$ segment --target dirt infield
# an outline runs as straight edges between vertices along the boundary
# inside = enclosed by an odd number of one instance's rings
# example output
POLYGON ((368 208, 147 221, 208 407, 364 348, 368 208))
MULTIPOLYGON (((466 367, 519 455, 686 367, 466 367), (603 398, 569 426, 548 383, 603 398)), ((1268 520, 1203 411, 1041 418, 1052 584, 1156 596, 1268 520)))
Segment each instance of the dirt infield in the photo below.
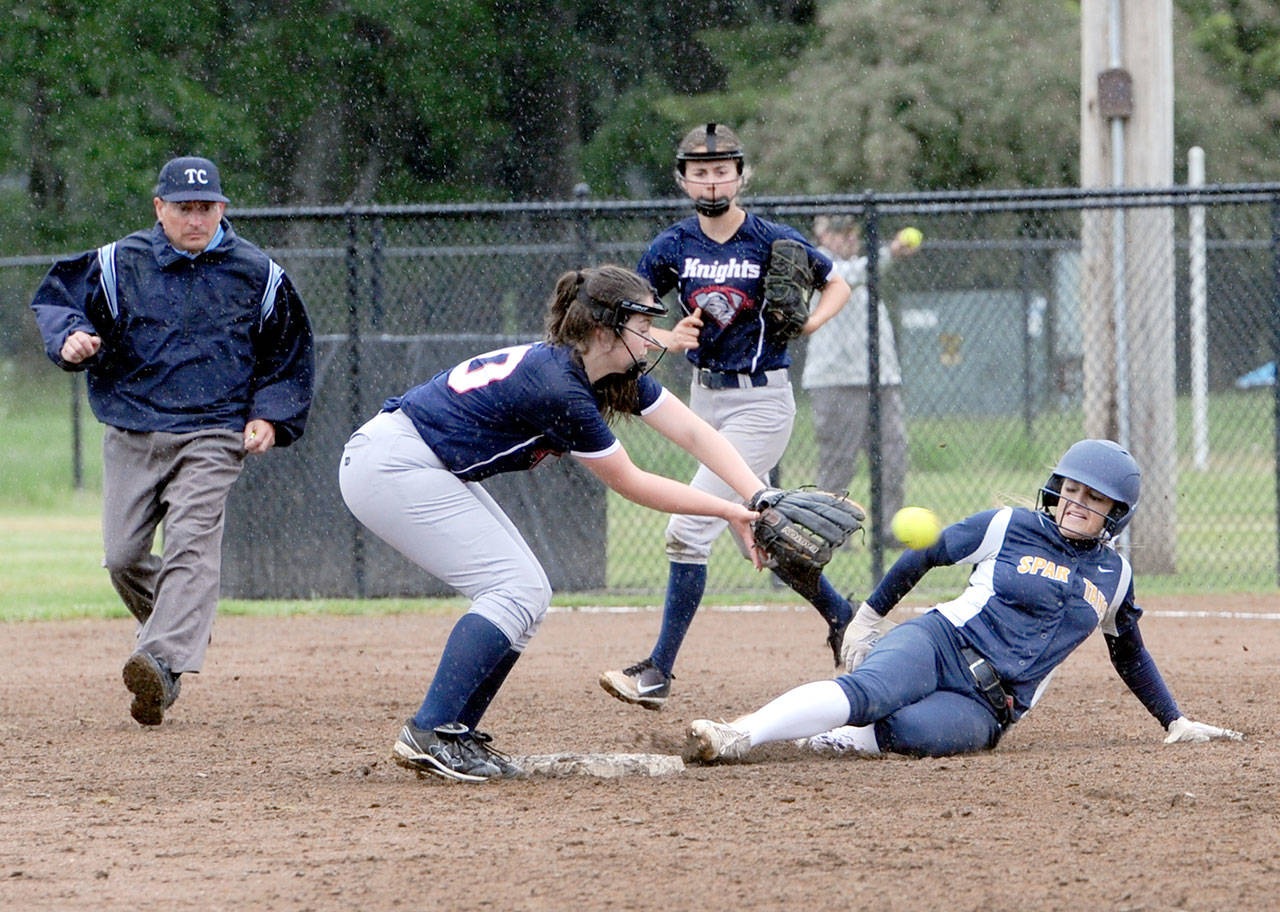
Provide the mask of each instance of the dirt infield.
MULTIPOLYGON (((1060 670, 1046 699, 993 753, 941 760, 817 758, 778 744, 736 767, 693 767, 668 777, 546 778, 468 786, 417 778, 386 759, 400 721, 416 708, 454 616, 219 618, 205 673, 184 678, 182 697, 163 726, 146 731, 130 721, 119 673, 131 642, 131 621, 8 624, 0 636, 3 760, 0 788, 0 909, 349 909, 717 909, 1180 910, 1275 909, 1280 893, 1280 770, 1276 747, 1280 674, 1280 619, 1179 617, 1152 613, 1143 633, 1183 709, 1193 717, 1246 731, 1246 742, 1164 746, 1159 729, 1110 669, 1100 636, 1090 640, 1060 670)), ((594 682, 599 670, 640 658, 658 629, 657 613, 553 614, 485 719, 499 746, 516 754, 579 752, 679 753, 684 723, 699 716, 732 717, 803 681, 830 674, 824 627, 814 613, 778 609, 753 614, 705 610, 693 625, 667 709, 652 713, 611 700, 594 682)), ((1280 610, 1275 596, 1149 600, 1147 611, 1268 613, 1280 610)))

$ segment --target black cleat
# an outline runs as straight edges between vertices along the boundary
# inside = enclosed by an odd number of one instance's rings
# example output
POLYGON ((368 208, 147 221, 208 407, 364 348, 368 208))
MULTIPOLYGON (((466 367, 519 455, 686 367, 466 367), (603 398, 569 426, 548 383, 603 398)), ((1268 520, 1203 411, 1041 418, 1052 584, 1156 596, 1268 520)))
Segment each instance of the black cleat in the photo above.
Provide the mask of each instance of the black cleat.
POLYGON ((130 709, 131 716, 140 724, 153 726, 162 724, 164 713, 176 700, 180 691, 180 682, 163 661, 142 651, 132 654, 122 669, 122 676, 125 686, 134 696, 130 709))
POLYGON ((392 758, 398 765, 411 769, 427 772, 442 778, 466 782, 482 782, 502 776, 501 768, 488 760, 487 756, 475 742, 468 727, 457 723, 449 723, 430 729, 419 729, 411 719, 406 721, 393 747, 392 758))

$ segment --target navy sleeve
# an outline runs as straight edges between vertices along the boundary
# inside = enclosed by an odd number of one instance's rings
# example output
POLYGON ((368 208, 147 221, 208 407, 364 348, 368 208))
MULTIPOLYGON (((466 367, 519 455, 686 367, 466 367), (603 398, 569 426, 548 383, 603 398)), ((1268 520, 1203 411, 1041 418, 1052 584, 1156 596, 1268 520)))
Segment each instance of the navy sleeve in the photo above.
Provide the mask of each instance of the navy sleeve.
POLYGON ((1118 634, 1114 636, 1104 634, 1112 664, 1123 681, 1154 717, 1165 727, 1181 715, 1179 708, 1142 640, 1136 619, 1133 615, 1122 612, 1117 623, 1118 634))
POLYGON ((944 529, 936 542, 926 549, 905 551, 893 565, 866 601, 879 614, 886 615, 919 581, 933 567, 954 565, 972 557, 984 540, 988 528, 999 511, 988 510, 973 515, 944 529))
POLYGON ((277 445, 287 446, 302 435, 312 399, 314 379, 313 334, 302 301, 286 275, 276 290, 274 308, 259 328, 255 342, 255 364, 249 417, 269 420, 275 428, 277 445))
POLYGON ((62 260, 54 264, 37 290, 30 305, 34 313, 48 357, 59 367, 68 371, 83 371, 97 363, 103 355, 103 350, 81 362, 72 364, 63 361, 60 354, 63 344, 72 332, 81 331, 94 335, 105 336, 105 328, 97 327, 89 314, 95 314, 102 322, 110 318, 104 307, 98 306, 96 301, 101 287, 97 251, 89 251, 73 258, 62 260))
POLYGON ((677 272, 665 258, 668 249, 671 245, 668 237, 665 233, 654 240, 642 256, 635 271, 652 286, 660 299, 678 285, 679 277, 677 272))
POLYGON ((871 608, 882 616, 887 614, 923 577, 932 567, 952 564, 945 547, 944 542, 941 538, 927 549, 905 551, 891 567, 867 600, 871 608))

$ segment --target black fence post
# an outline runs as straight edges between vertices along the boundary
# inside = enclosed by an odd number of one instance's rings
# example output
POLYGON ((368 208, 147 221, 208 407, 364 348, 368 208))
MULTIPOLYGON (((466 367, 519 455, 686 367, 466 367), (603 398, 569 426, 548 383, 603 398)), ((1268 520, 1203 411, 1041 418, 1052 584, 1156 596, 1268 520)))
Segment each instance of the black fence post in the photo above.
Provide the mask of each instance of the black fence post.
POLYGON ((1032 288, 1031 267, 1033 232, 1029 233, 1029 219, 1024 218, 1021 222, 1019 233, 1019 282, 1022 308, 1023 416, 1024 434, 1029 445, 1033 442, 1033 426, 1035 410, 1035 394, 1033 388, 1033 343, 1031 331, 1032 288))
POLYGON ((874 192, 867 192, 864 211, 865 227, 863 234, 867 261, 866 272, 868 362, 868 419, 869 423, 868 450, 871 537, 870 570, 872 586, 877 585, 883 575, 884 556, 883 533, 885 523, 883 497, 883 474, 881 417, 882 411, 880 378, 879 289, 879 219, 874 192))
MULTIPOLYGON (((347 277, 347 312, 348 370, 350 401, 350 428, 360 427, 363 412, 361 381, 359 277, 358 218, 349 210, 345 215, 348 241, 346 253, 347 277)), ((354 587, 357 597, 364 598, 367 592, 365 576, 363 538, 360 524, 351 518, 354 587)))
POLYGON ((1277 581, 1280 585, 1280 196, 1273 196, 1271 203, 1271 242, 1273 277, 1273 299, 1269 314, 1272 362, 1275 367, 1272 390, 1273 410, 1273 459, 1276 481, 1277 581))
POLYGON ((577 214, 578 239, 580 262, 583 267, 595 266, 595 246, 592 234, 591 218, 586 204, 590 196, 591 190, 589 185, 584 182, 578 182, 573 188, 573 194, 576 201, 582 205, 577 214))
POLYGON ((384 268, 384 222, 381 218, 373 217, 370 228, 370 255, 369 298, 370 325, 372 330, 382 330, 384 321, 382 286, 382 279, 384 268))

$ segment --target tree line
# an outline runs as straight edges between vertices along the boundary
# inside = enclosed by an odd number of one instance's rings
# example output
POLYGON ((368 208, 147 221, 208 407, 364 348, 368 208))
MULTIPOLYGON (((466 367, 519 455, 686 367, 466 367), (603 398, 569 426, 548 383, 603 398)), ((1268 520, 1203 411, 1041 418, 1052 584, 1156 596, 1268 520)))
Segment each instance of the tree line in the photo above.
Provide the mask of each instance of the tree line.
MULTIPOLYGON (((9 1, 0 38, 0 112, 10 126, 0 144, 0 253, 22 253, 95 240, 139 223, 160 163, 174 154, 201 153, 218 161, 236 206, 568 198, 582 180, 600 197, 671 196, 671 148, 686 128, 705 119, 723 120, 740 129, 756 164, 753 192, 810 193, 858 190, 1070 185, 1077 179, 1079 3, 1062 0, 629 0, 215 0, 180 6, 51 0, 34 5, 9 1)), ((1200 144, 1209 151, 1211 181, 1276 179, 1280 108, 1280 0, 1177 0, 1177 147, 1200 144)))

